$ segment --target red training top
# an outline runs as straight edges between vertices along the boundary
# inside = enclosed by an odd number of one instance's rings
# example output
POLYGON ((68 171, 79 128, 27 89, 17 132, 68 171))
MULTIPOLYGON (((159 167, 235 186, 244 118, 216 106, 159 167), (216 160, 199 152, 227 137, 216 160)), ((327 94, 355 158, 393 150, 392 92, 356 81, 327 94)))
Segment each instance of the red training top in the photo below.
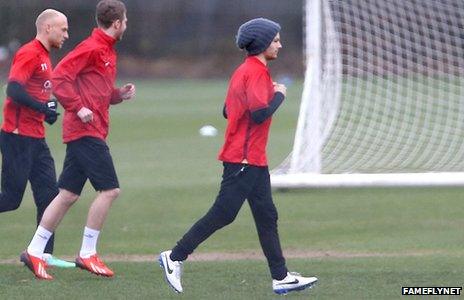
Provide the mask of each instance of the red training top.
POLYGON ((121 99, 118 90, 114 87, 116 76, 116 64, 117 56, 114 47, 116 40, 108 35, 97 27, 88 38, 82 42, 66 55, 56 67, 53 73, 53 92, 65 110, 63 121, 63 138, 64 144, 87 136, 94 137, 105 140, 108 134, 109 126, 109 105, 119 103, 121 99), (93 120, 87 123, 82 122, 77 113, 83 106, 93 111, 93 120))
MULTIPOLYGON (((52 88, 51 83, 52 67, 47 49, 43 46, 39 40, 34 39, 20 48, 15 55, 11 67, 8 82, 15 81, 23 85, 26 91, 29 95, 37 100, 45 103, 50 100, 52 88)), ((45 115, 30 108, 16 103, 8 96, 4 102, 2 131, 35 138, 45 138, 45 128, 43 124, 45 115)))
POLYGON ((251 165, 260 166, 267 166, 266 149, 270 126, 273 119, 269 118, 260 124, 254 123, 250 115, 254 111, 268 107, 268 103, 274 97, 274 91, 273 82, 268 69, 259 59, 254 56, 249 56, 245 60, 234 72, 230 81, 228 90, 225 102, 228 122, 226 131, 224 144, 219 154, 218 159, 225 162, 238 163, 246 162, 251 165))

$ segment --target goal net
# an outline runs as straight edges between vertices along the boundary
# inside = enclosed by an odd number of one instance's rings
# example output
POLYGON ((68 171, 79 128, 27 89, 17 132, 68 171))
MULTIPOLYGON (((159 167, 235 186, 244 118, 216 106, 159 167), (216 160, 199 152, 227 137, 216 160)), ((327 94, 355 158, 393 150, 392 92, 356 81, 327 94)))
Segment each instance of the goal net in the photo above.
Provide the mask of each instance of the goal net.
POLYGON ((277 188, 322 186, 455 185, 464 185, 464 0, 306 0, 305 5, 305 28, 304 33, 306 69, 304 85, 293 150, 283 163, 272 172, 272 185, 277 188))

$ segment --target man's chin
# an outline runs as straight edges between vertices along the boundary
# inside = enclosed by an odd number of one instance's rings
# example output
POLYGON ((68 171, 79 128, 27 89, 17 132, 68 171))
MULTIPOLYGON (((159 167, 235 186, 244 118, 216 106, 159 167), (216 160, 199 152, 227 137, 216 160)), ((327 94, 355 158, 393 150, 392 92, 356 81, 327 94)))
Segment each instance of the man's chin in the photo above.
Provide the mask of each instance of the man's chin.
POLYGON ((273 60, 277 59, 277 54, 272 56, 267 57, 267 60, 273 60))

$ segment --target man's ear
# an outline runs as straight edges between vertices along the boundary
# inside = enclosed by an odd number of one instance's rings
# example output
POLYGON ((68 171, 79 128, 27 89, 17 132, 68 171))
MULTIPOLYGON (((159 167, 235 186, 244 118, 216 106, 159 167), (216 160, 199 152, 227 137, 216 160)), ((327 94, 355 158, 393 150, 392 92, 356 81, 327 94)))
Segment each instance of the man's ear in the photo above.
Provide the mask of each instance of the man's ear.
POLYGON ((116 20, 112 23, 113 28, 117 30, 120 28, 122 23, 121 24, 121 20, 118 19, 116 20))

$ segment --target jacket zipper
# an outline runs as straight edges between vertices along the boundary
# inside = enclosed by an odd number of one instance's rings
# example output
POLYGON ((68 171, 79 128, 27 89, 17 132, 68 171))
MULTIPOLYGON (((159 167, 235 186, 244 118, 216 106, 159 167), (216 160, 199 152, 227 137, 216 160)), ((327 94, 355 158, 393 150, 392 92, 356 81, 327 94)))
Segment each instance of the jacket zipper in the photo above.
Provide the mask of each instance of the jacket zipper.
POLYGON ((251 131, 251 127, 252 123, 251 118, 251 114, 252 113, 248 112, 249 116, 248 120, 248 124, 246 133, 245 140, 243 156, 243 160, 249 160, 247 159, 248 151, 249 142, 251 131))
POLYGON ((18 134, 19 132, 19 128, 20 118, 21 108, 18 106, 17 105, 16 112, 16 119, 15 128, 13 132, 14 133, 18 134))

